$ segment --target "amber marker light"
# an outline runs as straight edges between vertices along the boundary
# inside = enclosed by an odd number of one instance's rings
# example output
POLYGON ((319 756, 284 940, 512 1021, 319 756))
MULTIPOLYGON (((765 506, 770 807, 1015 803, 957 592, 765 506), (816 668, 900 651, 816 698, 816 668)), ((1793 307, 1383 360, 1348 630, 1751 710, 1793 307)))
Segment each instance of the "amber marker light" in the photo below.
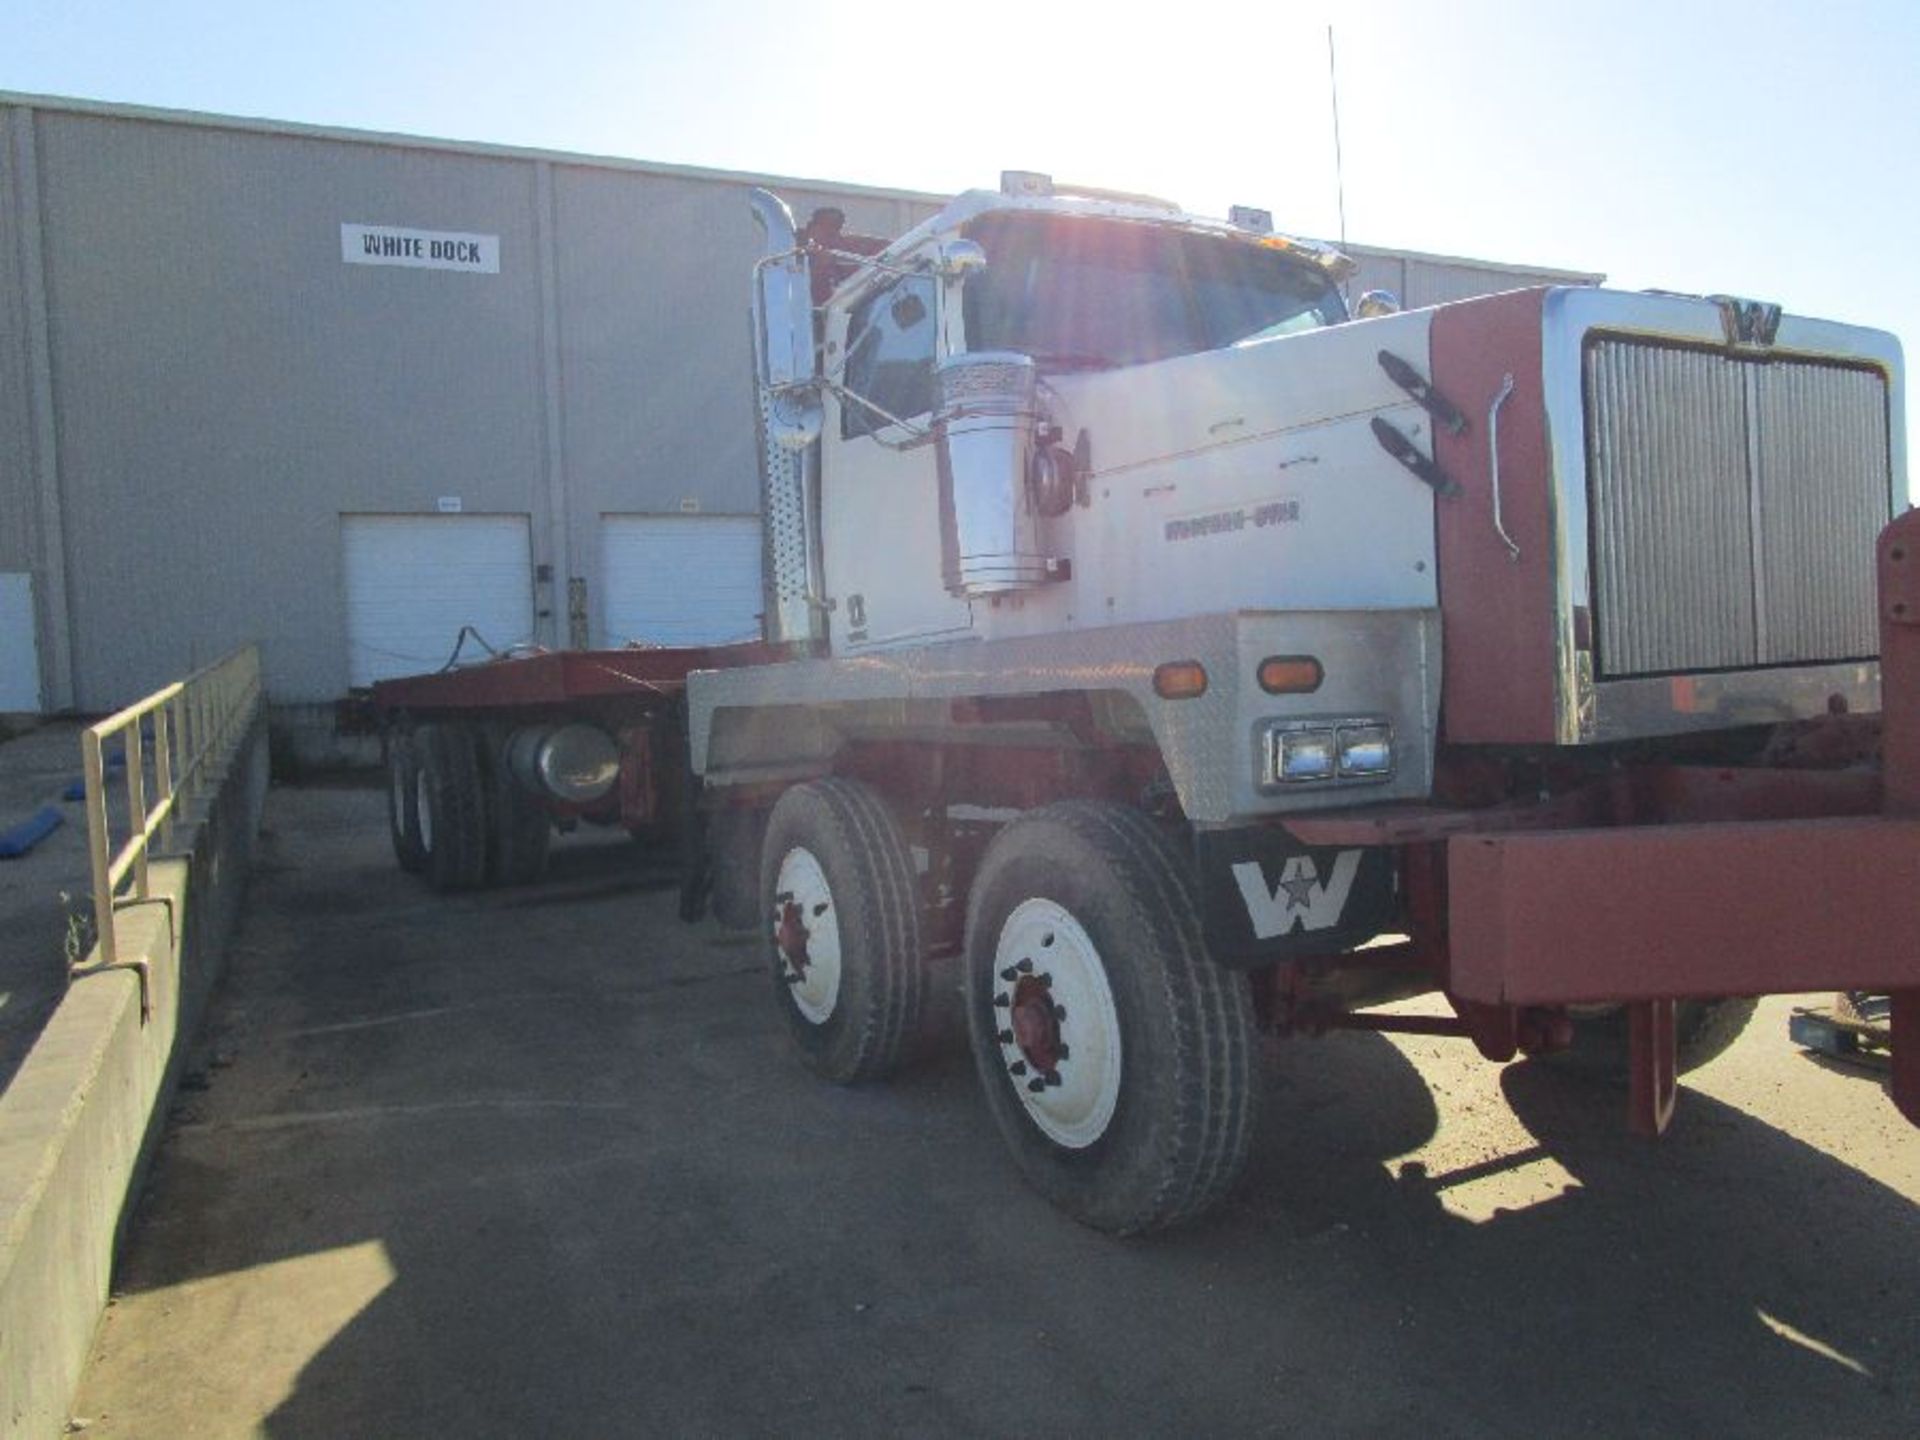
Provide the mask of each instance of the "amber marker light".
POLYGON ((1154 672, 1153 685, 1155 691, 1161 698, 1171 700, 1196 698, 1207 692, 1208 678, 1204 668, 1197 660, 1161 663, 1154 672))
POLYGON ((1310 656, 1275 656, 1262 661, 1257 672, 1258 682, 1263 690, 1271 694, 1302 694, 1317 691, 1325 678, 1323 668, 1317 658, 1310 656))

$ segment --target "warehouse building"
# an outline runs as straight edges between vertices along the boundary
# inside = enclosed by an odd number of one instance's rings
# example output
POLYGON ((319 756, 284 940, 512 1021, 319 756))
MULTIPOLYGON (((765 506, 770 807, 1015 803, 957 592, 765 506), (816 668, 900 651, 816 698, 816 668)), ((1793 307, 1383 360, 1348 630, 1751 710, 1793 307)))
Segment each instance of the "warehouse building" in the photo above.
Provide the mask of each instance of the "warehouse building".
MULTIPOLYGON (((744 198, 750 185, 769 185, 801 215, 832 203, 859 232, 894 235, 938 210, 942 196, 19 96, 0 98, 0 712, 109 711, 247 640, 259 639, 281 727, 310 756, 328 750, 334 702, 359 685, 515 644, 684 643, 742 638, 757 630, 759 543, 746 296, 760 241, 744 198)), ((1592 283, 1597 277, 1357 248, 1361 287, 1384 284, 1413 306, 1538 283, 1592 283)))

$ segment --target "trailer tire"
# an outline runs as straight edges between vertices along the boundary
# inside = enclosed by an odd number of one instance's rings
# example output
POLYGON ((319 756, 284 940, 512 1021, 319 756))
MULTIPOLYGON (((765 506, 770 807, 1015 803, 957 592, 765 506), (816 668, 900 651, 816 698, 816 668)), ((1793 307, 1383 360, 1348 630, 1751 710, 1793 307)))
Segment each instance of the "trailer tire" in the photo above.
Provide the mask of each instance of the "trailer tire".
POLYGON ((426 862, 426 852, 421 840, 418 804, 418 767, 411 732, 394 728, 386 737, 388 782, 387 799, 391 842, 399 868, 408 873, 420 873, 426 862))
MULTIPOLYGON (((1745 1029, 1759 1001, 1749 996, 1724 999, 1681 1001, 1675 1005, 1675 1033, 1677 1045, 1677 1072, 1683 1074, 1699 1068, 1726 1051, 1745 1029)), ((1628 1014, 1624 1005, 1575 1019, 1572 1047, 1543 1057, 1560 1069, 1623 1084, 1628 1076, 1628 1014)))
POLYGON ((487 812, 474 728, 461 722, 423 724, 413 733, 417 767, 417 813, 424 856, 423 873, 433 889, 444 892, 478 888, 486 880, 488 839, 487 812))
POLYGON ((882 1078, 897 1068, 918 1035, 925 984, 918 889, 913 864, 895 820, 877 793, 858 781, 830 778, 799 784, 783 794, 769 815, 760 871, 763 922, 770 926, 771 985, 807 1066, 834 1083, 855 1084, 882 1078))
POLYGON ((508 727, 489 725, 479 732, 478 749, 487 803, 488 829, 486 884, 514 886, 532 884, 544 874, 549 854, 551 822, 548 812, 514 777, 507 762, 508 727))
POLYGON ((1205 949, 1194 879, 1173 843, 1141 813, 1112 803, 1069 801, 1031 813, 1008 826, 989 847, 971 890, 966 931, 966 997, 970 1040, 987 1104, 1025 1179, 1047 1199, 1085 1225, 1122 1236, 1192 1221, 1224 1198, 1246 1167, 1258 1090, 1253 1008, 1246 975, 1217 966, 1205 949))

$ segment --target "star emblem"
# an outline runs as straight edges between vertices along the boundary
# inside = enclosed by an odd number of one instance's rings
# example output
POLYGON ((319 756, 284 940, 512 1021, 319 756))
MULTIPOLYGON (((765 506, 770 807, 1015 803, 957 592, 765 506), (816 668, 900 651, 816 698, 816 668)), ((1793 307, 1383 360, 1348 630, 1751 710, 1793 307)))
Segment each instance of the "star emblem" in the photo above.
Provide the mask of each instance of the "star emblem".
POLYGON ((1311 908, 1313 898, 1313 891, 1317 883, 1317 876, 1309 861, 1297 861, 1289 865, 1279 887, 1287 894, 1289 914, 1294 910, 1311 908))

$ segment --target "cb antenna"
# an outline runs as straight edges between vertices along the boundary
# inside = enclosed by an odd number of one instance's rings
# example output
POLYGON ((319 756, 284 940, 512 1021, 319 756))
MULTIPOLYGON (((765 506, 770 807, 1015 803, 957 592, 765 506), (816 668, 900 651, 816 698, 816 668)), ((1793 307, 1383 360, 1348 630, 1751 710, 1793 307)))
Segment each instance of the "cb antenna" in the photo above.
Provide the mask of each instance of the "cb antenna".
POLYGON ((1333 130, 1336 155, 1336 184, 1341 249, 1345 250, 1347 239, 1344 200, 1344 173, 1338 95, 1334 27, 1330 23, 1327 28, 1327 39, 1333 130))

